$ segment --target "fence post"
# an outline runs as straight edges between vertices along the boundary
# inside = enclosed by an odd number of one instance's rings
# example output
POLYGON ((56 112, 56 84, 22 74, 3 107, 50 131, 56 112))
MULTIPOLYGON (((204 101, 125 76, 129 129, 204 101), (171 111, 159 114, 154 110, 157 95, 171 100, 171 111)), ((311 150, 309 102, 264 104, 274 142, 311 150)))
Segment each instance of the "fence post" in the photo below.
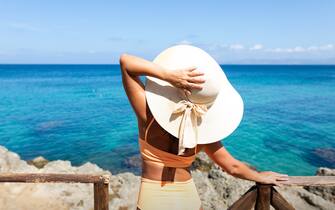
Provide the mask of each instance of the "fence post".
POLYGON ((255 208, 257 210, 270 210, 270 204, 272 189, 272 185, 263 184, 257 183, 257 196, 255 208))
POLYGON ((102 178, 104 181, 102 182, 94 183, 94 210, 109 210, 109 177, 103 175, 102 178))

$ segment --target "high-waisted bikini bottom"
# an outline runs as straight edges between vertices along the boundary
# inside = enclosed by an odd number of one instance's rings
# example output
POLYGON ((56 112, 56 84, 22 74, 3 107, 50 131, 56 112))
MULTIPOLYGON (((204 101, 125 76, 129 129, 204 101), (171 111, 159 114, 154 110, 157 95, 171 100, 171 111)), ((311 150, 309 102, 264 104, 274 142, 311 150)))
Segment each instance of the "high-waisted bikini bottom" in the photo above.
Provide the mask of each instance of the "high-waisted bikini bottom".
POLYGON ((141 177, 141 182, 139 194, 138 198, 137 207, 142 210, 198 210, 201 208, 201 201, 192 178, 186 181, 161 181, 153 180, 141 177))

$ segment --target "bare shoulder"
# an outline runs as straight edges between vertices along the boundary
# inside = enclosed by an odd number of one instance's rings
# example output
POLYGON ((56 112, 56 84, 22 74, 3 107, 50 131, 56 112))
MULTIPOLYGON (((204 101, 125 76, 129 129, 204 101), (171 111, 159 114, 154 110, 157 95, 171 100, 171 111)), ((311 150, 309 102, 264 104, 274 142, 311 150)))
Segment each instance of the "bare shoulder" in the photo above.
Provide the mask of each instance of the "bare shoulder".
POLYGON ((146 121, 146 114, 147 108, 146 104, 145 89, 144 85, 141 80, 140 77, 131 73, 131 70, 128 69, 128 63, 131 62, 132 57, 124 54, 120 56, 120 65, 122 76, 122 81, 124 89, 127 95, 129 101, 139 121, 146 121))

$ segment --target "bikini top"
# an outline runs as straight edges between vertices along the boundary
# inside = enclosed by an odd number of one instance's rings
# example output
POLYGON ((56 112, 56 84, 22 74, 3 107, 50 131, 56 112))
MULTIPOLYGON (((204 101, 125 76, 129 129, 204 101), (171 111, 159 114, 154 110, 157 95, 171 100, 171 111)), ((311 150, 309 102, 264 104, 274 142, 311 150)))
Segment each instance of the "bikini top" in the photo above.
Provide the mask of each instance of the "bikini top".
POLYGON ((151 145, 147 142, 147 135, 148 131, 154 120, 154 118, 152 118, 152 119, 147 127, 145 131, 145 136, 144 140, 139 140, 140 149, 143 160, 145 160, 150 161, 158 165, 164 166, 166 167, 183 168, 188 167, 191 165, 195 158, 196 153, 196 146, 195 149, 195 153, 191 156, 181 156, 164 151, 157 148, 151 145))

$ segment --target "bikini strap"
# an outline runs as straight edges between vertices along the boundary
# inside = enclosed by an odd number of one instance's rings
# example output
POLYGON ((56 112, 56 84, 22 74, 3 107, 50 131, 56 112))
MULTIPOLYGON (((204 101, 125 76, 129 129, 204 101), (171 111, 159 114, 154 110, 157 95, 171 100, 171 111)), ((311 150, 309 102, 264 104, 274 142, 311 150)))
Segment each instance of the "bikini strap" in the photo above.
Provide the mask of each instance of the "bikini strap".
POLYGON ((147 135, 148 131, 154 120, 154 118, 153 116, 147 127, 146 126, 145 135, 144 141, 147 141, 147 135))

